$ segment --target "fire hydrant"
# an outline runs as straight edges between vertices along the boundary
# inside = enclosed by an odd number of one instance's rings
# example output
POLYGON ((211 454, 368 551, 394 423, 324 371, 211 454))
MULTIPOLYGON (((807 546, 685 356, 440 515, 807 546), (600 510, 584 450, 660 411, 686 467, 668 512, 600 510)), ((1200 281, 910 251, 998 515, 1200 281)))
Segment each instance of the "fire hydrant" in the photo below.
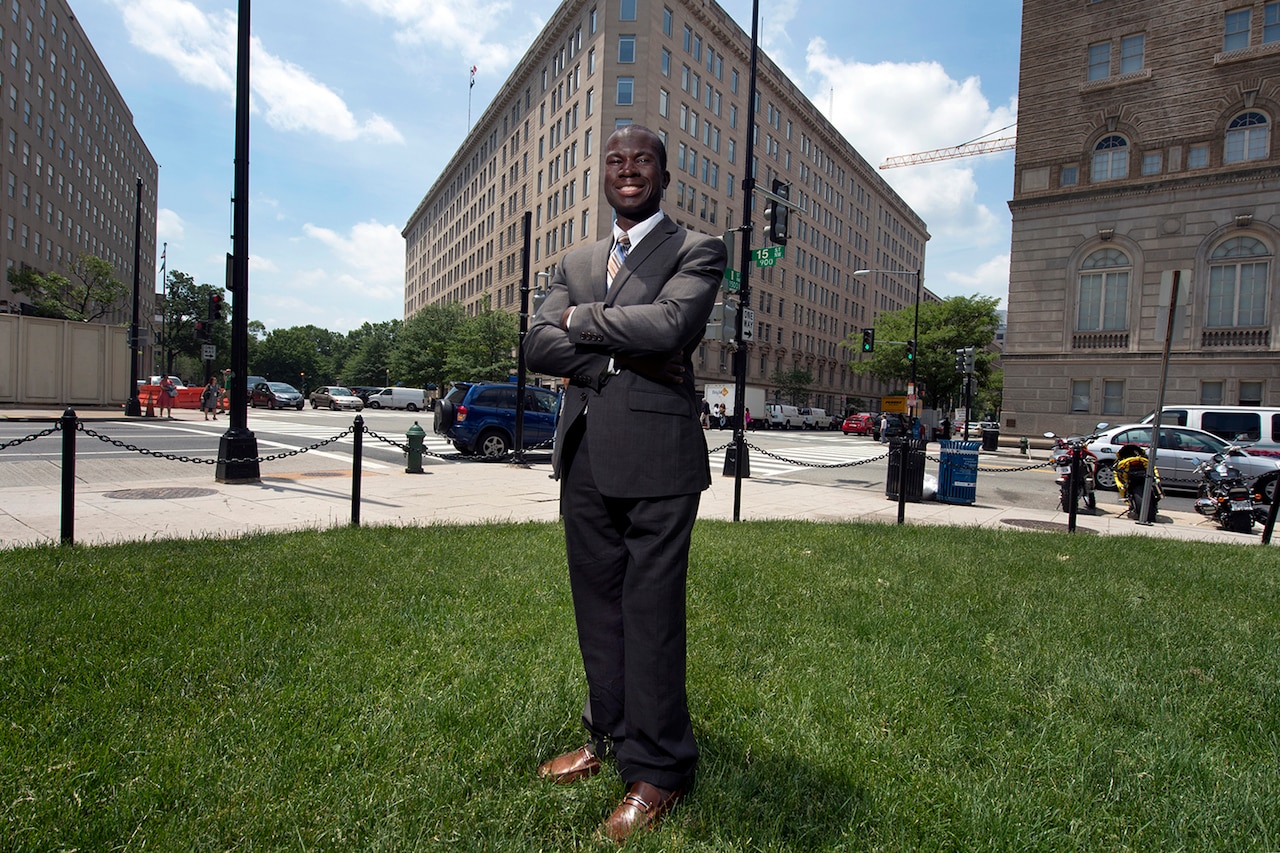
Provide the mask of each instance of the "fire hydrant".
POLYGON ((405 472, 411 474, 419 474, 424 473, 422 466, 422 458, 425 435, 424 429, 416 422, 406 431, 406 438, 408 443, 407 456, 408 461, 405 472))
POLYGON ((1020 453, 1024 456, 1029 456, 1029 440, 1025 435, 1019 439, 1020 453))

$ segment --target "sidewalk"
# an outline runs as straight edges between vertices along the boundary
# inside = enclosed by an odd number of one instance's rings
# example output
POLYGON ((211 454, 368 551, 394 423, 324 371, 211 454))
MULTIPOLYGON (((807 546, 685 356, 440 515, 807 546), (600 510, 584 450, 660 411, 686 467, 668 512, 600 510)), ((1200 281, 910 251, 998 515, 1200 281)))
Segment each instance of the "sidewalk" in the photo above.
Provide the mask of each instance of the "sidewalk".
MULTIPOLYGON (((350 461, 336 453, 308 453, 260 465, 261 482, 235 485, 215 482, 215 466, 185 463, 136 455, 111 465, 107 471, 76 471, 73 542, 87 544, 349 526, 352 520, 352 474, 350 461)), ((359 517, 362 526, 554 521, 558 519, 558 483, 551 479, 548 461, 522 467, 506 463, 457 462, 425 457, 422 474, 408 474, 400 466, 367 465, 362 469, 359 517)), ((873 490, 756 478, 742 479, 739 520, 794 519, 824 522, 871 521, 896 524, 898 503, 873 490)), ((25 478, 18 472, 0 478, 0 549, 59 542, 62 525, 62 488, 45 467, 40 477, 25 478)), ((1008 529, 1066 531, 1066 513, 983 504, 981 477, 975 505, 954 505, 931 501, 905 504, 905 522, 1008 529)), ((1077 516, 1077 534, 1135 535, 1238 544, 1259 544, 1261 535, 1225 532, 1195 513, 1161 512, 1156 525, 1140 525, 1120 514, 1118 507, 1077 516)), ((735 481, 713 469, 713 485, 702 497, 699 519, 734 519, 735 481)), ((49 427, 61 412, 0 408, 0 419, 30 422, 32 434, 49 427)), ((87 410, 76 415, 100 430, 104 421, 125 419, 121 411, 87 410)), ((983 459, 1025 460, 1015 446, 981 454, 983 459)), ((200 412, 176 410, 175 420, 202 420, 200 412)))

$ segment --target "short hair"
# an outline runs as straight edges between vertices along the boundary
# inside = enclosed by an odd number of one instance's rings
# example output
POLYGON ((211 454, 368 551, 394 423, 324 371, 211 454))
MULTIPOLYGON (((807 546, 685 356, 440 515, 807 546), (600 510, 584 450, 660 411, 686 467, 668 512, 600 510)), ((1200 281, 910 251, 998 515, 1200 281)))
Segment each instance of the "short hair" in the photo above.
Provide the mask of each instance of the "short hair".
POLYGON ((659 134, 646 126, 637 124, 628 124, 616 129, 612 135, 638 133, 647 134, 652 138, 661 171, 667 172, 667 152, 665 144, 659 134))

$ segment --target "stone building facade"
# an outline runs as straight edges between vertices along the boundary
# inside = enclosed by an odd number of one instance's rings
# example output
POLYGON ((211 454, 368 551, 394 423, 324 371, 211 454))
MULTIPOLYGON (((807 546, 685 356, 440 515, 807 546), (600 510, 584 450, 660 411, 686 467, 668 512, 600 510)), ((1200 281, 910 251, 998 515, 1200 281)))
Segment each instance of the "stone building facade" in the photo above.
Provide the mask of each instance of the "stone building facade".
POLYGON ((1160 389, 1173 280, 1180 282, 1164 390, 1164 404, 1280 405, 1280 309, 1277 305, 1276 255, 1280 247, 1280 164, 1273 127, 1280 116, 1280 1, 1171 0, 1156 5, 1135 0, 1027 0, 1024 5, 1007 335, 1004 353, 1004 424, 1007 432, 1029 435, 1089 431, 1096 423, 1136 421, 1155 409, 1160 389))
MULTIPOLYGON (((807 369, 815 381, 809 403, 835 412, 857 403, 876 407, 882 394, 903 392, 848 369, 861 350, 842 347, 880 314, 914 304, 916 270, 923 266, 928 233, 924 223, 765 54, 759 54, 755 151, 747 150, 750 37, 712 0, 564 0, 406 223, 405 318, 430 304, 455 300, 474 312, 484 304, 516 312, 520 298, 524 212, 532 212, 531 287, 543 286, 565 251, 608 235, 613 217, 600 189, 603 143, 616 126, 641 123, 661 133, 668 150, 671 179, 663 210, 686 227, 717 236, 743 222, 743 178, 754 162, 757 186, 769 188, 775 177, 791 185, 790 197, 807 211, 793 217, 785 258, 772 268, 750 270, 749 280, 756 332, 747 357, 747 382, 774 390, 768 379, 780 371, 807 369), (851 273, 864 268, 902 271, 859 279, 851 273)), ((698 384, 731 381, 733 360, 726 345, 706 340, 695 360, 698 384)), ((763 200, 755 199, 752 246, 763 246, 763 200)))
MULTIPOLYGON (((133 122, 132 114, 65 0, 5 0, 0 11, 0 94, 0 136, 5 151, 0 163, 0 249, 4 269, 25 266, 40 271, 66 274, 65 265, 74 255, 94 255, 111 262, 117 278, 128 285, 133 283, 138 194, 137 181, 141 177, 140 316, 145 324, 155 311, 154 287, 158 166, 133 122)), ((132 317, 132 292, 99 321, 110 325, 130 324, 132 317)), ((0 280, 0 310, 19 313, 25 298, 13 293, 6 276, 0 280)))

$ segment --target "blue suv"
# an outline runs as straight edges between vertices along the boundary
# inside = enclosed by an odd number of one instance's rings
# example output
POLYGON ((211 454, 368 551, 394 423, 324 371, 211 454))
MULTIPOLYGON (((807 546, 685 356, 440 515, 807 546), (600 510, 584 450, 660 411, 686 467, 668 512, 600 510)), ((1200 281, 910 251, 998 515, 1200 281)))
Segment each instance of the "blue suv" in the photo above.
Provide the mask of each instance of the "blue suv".
MULTIPOLYGON (((515 384, 493 383, 455 383, 447 395, 435 405, 433 431, 452 440, 454 447, 462 454, 497 458, 507 455, 514 446, 517 388, 515 384)), ((525 387, 523 442, 525 449, 550 441, 554 437, 559 399, 557 395, 542 388, 525 387)))

